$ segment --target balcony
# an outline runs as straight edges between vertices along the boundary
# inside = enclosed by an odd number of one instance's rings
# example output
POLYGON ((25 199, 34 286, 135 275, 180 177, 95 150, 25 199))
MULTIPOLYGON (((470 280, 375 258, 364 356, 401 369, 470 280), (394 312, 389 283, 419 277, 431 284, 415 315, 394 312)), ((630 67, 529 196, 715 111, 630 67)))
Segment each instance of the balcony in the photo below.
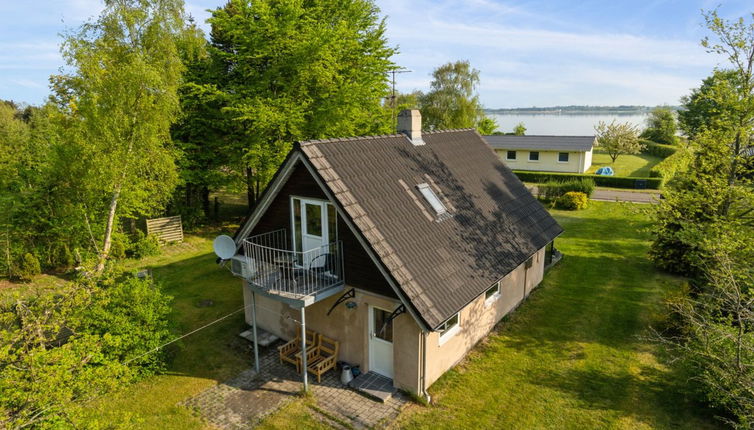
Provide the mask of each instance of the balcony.
POLYGON ((244 256, 240 256, 240 268, 234 268, 234 273, 245 278, 253 289, 266 295, 287 302, 296 306, 307 306, 342 290, 344 285, 342 243, 338 241, 303 251, 291 250, 291 242, 285 229, 281 229, 247 238, 243 243, 244 256))

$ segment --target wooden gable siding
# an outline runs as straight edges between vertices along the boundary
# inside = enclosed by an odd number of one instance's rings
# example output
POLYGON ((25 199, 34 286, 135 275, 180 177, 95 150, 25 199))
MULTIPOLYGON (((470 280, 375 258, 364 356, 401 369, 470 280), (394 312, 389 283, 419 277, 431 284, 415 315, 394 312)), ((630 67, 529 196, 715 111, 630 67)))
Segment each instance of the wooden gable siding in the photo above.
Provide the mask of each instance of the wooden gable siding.
POLYGON ((291 225, 290 196, 295 196, 313 198, 326 200, 327 198, 319 186, 314 180, 304 165, 299 163, 291 174, 288 180, 282 188, 252 231, 251 236, 269 232, 281 229, 286 229, 290 241, 291 235, 291 225))
MULTIPOLYGON (((289 240, 292 236, 290 221, 291 217, 290 196, 306 197, 327 200, 324 193, 303 164, 298 164, 287 181, 252 231, 251 236, 282 229, 286 230, 289 240)), ((338 231, 338 239, 342 241, 344 252, 344 270, 345 280, 348 285, 393 298, 398 298, 381 273, 344 221, 339 218, 337 227, 338 231)))

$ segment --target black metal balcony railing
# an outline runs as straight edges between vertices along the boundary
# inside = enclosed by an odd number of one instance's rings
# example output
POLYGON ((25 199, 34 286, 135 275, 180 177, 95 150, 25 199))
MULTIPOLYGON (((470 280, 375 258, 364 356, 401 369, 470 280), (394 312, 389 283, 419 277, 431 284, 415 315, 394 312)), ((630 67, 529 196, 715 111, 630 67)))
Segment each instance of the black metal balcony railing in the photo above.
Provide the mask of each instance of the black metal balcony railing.
POLYGON ((339 240, 304 252, 291 250, 286 229, 282 229, 246 238, 244 244, 246 270, 243 276, 251 284, 270 293, 296 299, 316 294, 335 286, 343 284, 342 244, 339 240))

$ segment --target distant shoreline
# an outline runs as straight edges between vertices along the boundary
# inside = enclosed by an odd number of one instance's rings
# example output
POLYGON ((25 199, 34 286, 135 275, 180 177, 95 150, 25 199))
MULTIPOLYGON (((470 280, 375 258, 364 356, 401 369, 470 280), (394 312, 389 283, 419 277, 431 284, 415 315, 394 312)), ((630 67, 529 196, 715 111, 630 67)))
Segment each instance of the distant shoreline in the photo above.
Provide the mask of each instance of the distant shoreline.
MULTIPOLYGON (((643 106, 556 106, 552 107, 507 108, 485 109, 485 113, 490 114, 528 114, 559 115, 593 115, 598 114, 621 115, 640 115, 647 114, 655 107, 643 106)), ((674 110, 680 109, 675 106, 668 106, 674 110)))

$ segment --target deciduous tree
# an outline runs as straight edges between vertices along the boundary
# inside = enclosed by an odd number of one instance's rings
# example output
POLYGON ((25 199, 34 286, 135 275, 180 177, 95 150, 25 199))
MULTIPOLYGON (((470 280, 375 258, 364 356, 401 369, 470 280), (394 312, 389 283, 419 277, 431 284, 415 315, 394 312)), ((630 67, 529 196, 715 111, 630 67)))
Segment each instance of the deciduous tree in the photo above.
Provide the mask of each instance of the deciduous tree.
POLYGON ((169 131, 179 112, 178 89, 184 68, 179 51, 180 39, 195 36, 193 29, 187 28, 181 0, 107 0, 105 10, 95 22, 83 25, 80 30, 66 37, 62 53, 72 73, 56 77, 54 83, 58 102, 74 120, 74 133, 70 134, 83 155, 82 200, 87 203, 91 218, 102 219, 101 243, 96 271, 102 271, 112 243, 112 235, 119 216, 137 216, 153 213, 163 206, 176 184, 177 175, 169 131), (108 201, 103 209, 99 203, 108 201))
POLYGON ((435 69, 432 74, 433 79, 428 92, 420 97, 420 107, 422 114, 423 126, 429 129, 478 128, 482 134, 490 134, 489 130, 493 125, 485 115, 476 90, 479 84, 479 70, 472 68, 468 61, 457 61, 442 65, 435 69))
POLYGON ((614 163, 619 156, 623 154, 639 154, 644 147, 640 142, 638 136, 638 128, 630 123, 619 123, 612 121, 609 125, 601 120, 595 128, 597 144, 600 148, 608 153, 613 163, 614 163))
POLYGON ((651 111, 646 121, 647 126, 642 133, 640 137, 662 144, 673 145, 677 143, 677 138, 676 134, 678 130, 675 112, 667 107, 657 107, 651 111))
POLYGON ((319 0, 304 2, 296 0, 273 1, 230 0, 226 6, 213 11, 211 53, 216 73, 215 86, 229 96, 228 104, 221 110, 232 120, 227 132, 238 144, 230 150, 235 169, 244 172, 250 205, 254 203, 295 140, 301 140, 388 132, 391 127, 390 114, 382 106, 383 99, 388 93, 388 71, 395 67, 390 59, 396 50, 388 45, 385 35, 385 24, 378 14, 378 9, 371 0, 319 0))

